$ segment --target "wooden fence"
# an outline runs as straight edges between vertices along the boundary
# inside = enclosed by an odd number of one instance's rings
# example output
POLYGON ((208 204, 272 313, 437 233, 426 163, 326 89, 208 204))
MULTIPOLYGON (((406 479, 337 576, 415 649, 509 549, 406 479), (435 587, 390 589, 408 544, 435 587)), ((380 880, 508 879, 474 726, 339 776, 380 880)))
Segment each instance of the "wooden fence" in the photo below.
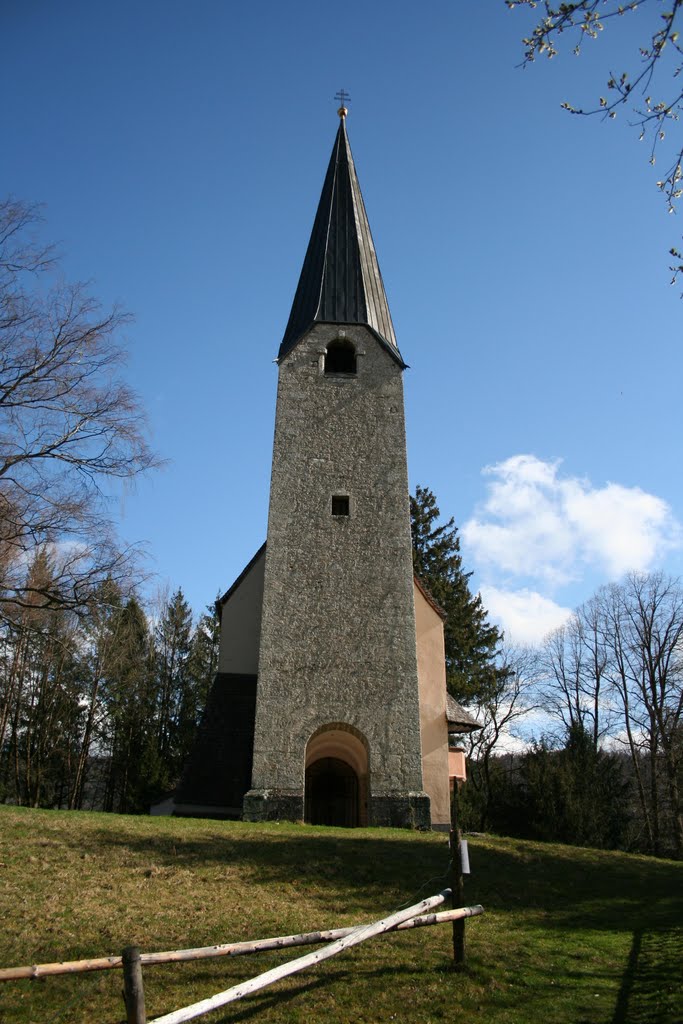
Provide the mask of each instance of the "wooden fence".
POLYGON ((0 969, 0 982, 120 968, 124 976, 124 992, 128 1024, 147 1024, 142 968, 156 964, 204 959, 223 956, 236 956, 299 946, 326 943, 322 948, 279 966, 214 996, 150 1021, 149 1024, 181 1024, 262 989, 283 978, 319 963, 373 937, 393 931, 460 921, 483 913, 483 908, 479 905, 435 913, 434 909, 450 898, 451 890, 447 888, 440 893, 383 919, 369 924, 249 941, 154 953, 141 953, 137 947, 129 946, 119 956, 0 969))

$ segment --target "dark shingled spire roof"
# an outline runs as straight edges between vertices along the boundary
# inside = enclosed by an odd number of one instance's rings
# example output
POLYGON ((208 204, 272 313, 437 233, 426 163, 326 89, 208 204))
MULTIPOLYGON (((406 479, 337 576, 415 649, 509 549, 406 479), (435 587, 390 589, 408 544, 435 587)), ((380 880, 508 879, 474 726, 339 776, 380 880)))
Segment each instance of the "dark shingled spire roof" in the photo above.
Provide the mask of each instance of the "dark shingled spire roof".
POLYGON ((369 225, 342 116, 340 122, 302 270, 286 330, 278 354, 279 359, 288 353, 315 322, 367 325, 401 365, 405 365, 399 352, 369 225))

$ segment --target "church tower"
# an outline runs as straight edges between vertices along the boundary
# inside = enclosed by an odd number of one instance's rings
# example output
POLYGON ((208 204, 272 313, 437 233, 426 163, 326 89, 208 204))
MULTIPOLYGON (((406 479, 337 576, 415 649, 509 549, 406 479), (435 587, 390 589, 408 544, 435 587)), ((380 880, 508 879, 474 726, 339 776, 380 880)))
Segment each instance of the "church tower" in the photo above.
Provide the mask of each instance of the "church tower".
POLYGON ((222 622, 218 667, 195 745, 167 813, 228 818, 304 820, 321 825, 383 825, 449 828, 449 784, 460 772, 457 749, 449 750, 449 738, 480 727, 446 692, 443 613, 419 579, 413 576, 402 379, 405 364, 399 351, 346 132, 344 107, 293 305, 278 355, 278 387, 267 540, 216 605, 222 622))
MULTIPOLYGON (((346 109, 340 108, 340 122, 292 309, 280 348, 276 419, 260 627, 251 785, 242 807, 246 820, 304 819, 317 823, 430 826, 430 801, 424 788, 402 374, 405 368, 396 338, 346 131, 346 109)), ((445 711, 441 711, 443 738, 447 741, 445 711)))

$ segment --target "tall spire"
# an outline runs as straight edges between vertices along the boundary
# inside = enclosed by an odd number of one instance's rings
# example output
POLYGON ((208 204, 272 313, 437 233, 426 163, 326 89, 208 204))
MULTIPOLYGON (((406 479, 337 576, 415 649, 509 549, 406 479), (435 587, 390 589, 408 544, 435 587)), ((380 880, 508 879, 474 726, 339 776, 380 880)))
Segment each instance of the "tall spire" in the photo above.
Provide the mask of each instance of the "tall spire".
POLYGON ((397 344, 376 254, 345 128, 346 108, 342 105, 339 110, 340 122, 304 262, 288 323, 279 351, 278 359, 287 354, 307 330, 316 322, 347 324, 364 324, 371 328, 385 348, 404 366, 397 344))

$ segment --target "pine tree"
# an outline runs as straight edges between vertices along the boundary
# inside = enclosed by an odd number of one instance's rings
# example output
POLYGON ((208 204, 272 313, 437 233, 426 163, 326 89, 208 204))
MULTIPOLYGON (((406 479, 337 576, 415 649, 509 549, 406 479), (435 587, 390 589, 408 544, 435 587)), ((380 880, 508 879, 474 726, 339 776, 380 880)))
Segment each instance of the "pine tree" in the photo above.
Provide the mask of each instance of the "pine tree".
POLYGON ((155 652, 157 687, 157 738, 159 755, 163 770, 159 781, 161 790, 165 791, 173 786, 177 780, 184 756, 180 736, 188 698, 188 691, 194 689, 189 667, 192 631, 192 613, 180 587, 166 603, 155 631, 155 652))
POLYGON ((121 588, 116 581, 109 579, 103 582, 87 606, 87 613, 81 617, 81 646, 86 673, 81 699, 83 715, 83 725, 69 800, 69 809, 82 809, 90 770, 93 766, 93 750, 107 745, 108 725, 107 680, 113 677, 113 667, 121 645, 118 633, 124 629, 124 620, 121 614, 123 599, 121 588))
POLYGON ((486 699, 487 694, 497 687, 506 669, 496 666, 496 655, 503 636, 496 627, 490 624, 480 596, 471 594, 469 583, 471 575, 463 569, 458 532, 453 518, 444 523, 439 523, 440 513, 434 494, 427 488, 417 486, 415 496, 410 499, 414 570, 447 616, 444 626, 447 679, 448 689, 455 698, 464 702, 486 699))
POLYGON ((182 757, 181 763, 186 759, 194 745, 198 728, 208 700, 208 696, 218 667, 218 657, 220 637, 220 620, 216 605, 208 607, 200 617, 192 637, 189 660, 189 670, 192 686, 187 690, 181 711, 179 740, 182 757))
POLYGON ((109 771, 103 809, 127 813, 146 810, 148 791, 154 789, 158 770, 158 753, 156 749, 154 680, 151 664, 149 631, 145 614, 137 598, 133 595, 117 614, 114 626, 117 637, 117 647, 109 663, 106 684, 107 717, 108 721, 109 771))
POLYGON ((521 757, 519 779, 522 799, 517 809, 517 819, 512 834, 549 841, 611 849, 623 847, 629 823, 629 783, 625 771, 626 761, 617 754, 602 750, 595 745, 590 731, 582 723, 576 723, 567 730, 562 748, 556 749, 544 737, 521 757))
POLYGON ((178 783, 185 762, 194 744, 197 730, 217 667, 218 654, 219 622, 215 609, 210 609, 200 617, 197 627, 193 630, 191 610, 180 587, 166 603, 155 630, 156 730, 158 757, 158 769, 156 776, 157 796, 172 789, 178 783))
POLYGON ((82 667, 78 649, 76 620, 64 609, 48 610, 41 607, 40 594, 53 583, 51 557, 45 549, 38 549, 26 572, 26 591, 36 595, 35 600, 6 617, 3 626, 3 676, 0 687, 0 798, 10 795, 19 803, 38 807, 60 805, 67 800, 81 722, 82 667))

